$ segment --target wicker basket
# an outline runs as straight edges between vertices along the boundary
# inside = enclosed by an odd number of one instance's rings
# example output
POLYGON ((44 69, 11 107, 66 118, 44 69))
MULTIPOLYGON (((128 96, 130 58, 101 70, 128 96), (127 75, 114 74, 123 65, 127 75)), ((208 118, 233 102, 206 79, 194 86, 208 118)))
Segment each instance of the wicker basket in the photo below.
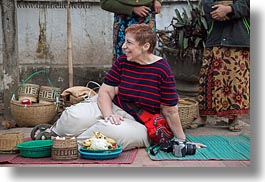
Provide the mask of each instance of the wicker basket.
POLYGON ((25 84, 23 85, 19 88, 17 93, 18 95, 18 100, 21 101, 24 99, 30 99, 31 102, 38 102, 38 97, 40 86, 36 84, 25 84))
POLYGON ((28 105, 24 105, 20 103, 21 102, 15 100, 11 100, 10 103, 11 113, 16 123, 19 127, 25 126, 26 127, 31 127, 35 126, 39 124, 47 124, 51 122, 57 113, 57 108, 55 103, 35 103, 28 105))
POLYGON ((52 159, 55 160, 74 160, 78 158, 78 146, 77 139, 74 137, 60 137, 62 138, 57 138, 53 139, 52 154, 52 159))
POLYGON ((41 86, 40 89, 38 97, 39 99, 39 103, 44 103, 55 102, 56 100, 56 99, 57 94, 59 98, 61 89, 59 88, 55 88, 47 86, 41 86))
POLYGON ((16 133, 4 133, 0 134, 0 153, 14 153, 18 152, 16 145, 22 143, 24 140, 24 133, 18 132, 14 132, 16 133))
POLYGON ((184 129, 189 127, 191 123, 192 123, 194 119, 198 117, 198 102, 192 99, 189 98, 179 99, 179 114, 180 120, 184 129))

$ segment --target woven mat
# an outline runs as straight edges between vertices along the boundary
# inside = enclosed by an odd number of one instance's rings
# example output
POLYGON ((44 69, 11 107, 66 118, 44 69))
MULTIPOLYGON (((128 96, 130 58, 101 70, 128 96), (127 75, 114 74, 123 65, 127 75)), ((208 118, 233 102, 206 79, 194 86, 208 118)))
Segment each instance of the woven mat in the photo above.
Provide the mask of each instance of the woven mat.
POLYGON ((164 151, 159 151, 157 155, 154 156, 150 154, 150 148, 147 148, 148 156, 153 160, 250 160, 250 139, 249 137, 244 135, 236 136, 216 136, 218 135, 210 136, 193 136, 187 135, 187 140, 189 141, 201 143, 207 145, 207 148, 201 148, 196 150, 196 154, 194 155, 185 155, 187 156, 180 158, 176 158, 172 153, 162 152, 164 151))
POLYGON ((18 154, 0 154, 0 164, 3 163, 10 163, 8 162, 12 160, 16 157, 17 157, 18 154))
POLYGON ((24 158, 22 157, 18 154, 8 155, 6 154, 0 155, 0 162, 4 163, 19 164, 131 164, 135 160, 138 150, 139 149, 133 149, 135 150, 124 151, 121 153, 119 157, 113 159, 103 160, 94 160, 84 159, 80 157, 78 159, 74 160, 53 160, 49 157, 41 158, 24 158))

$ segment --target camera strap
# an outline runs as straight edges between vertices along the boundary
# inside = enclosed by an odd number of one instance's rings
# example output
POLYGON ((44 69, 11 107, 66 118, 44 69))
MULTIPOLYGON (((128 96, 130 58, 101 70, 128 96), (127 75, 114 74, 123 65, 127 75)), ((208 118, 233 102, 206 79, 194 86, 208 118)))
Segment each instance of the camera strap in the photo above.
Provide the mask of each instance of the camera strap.
POLYGON ((144 110, 133 103, 128 103, 128 104, 135 112, 137 116, 140 120, 145 126, 147 128, 147 132, 150 139, 156 144, 158 144, 165 141, 171 140, 174 136, 174 135, 169 126, 166 120, 162 116, 161 114, 153 114, 145 110, 144 110))
POLYGON ((159 151, 160 149, 160 144, 157 144, 153 145, 150 149, 150 154, 155 156, 159 151))

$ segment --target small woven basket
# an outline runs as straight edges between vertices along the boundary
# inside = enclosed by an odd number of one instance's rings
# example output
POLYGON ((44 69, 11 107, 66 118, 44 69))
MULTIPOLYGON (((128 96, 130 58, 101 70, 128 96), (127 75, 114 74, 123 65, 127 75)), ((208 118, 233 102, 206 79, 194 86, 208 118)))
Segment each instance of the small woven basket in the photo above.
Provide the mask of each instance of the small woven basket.
POLYGON ((179 103, 178 107, 180 120, 184 129, 188 128, 190 126, 194 119, 198 117, 198 102, 192 99, 189 98, 179 99, 179 103))
POLYGON ((16 132, 12 133, 4 133, 0 134, 0 153, 16 153, 18 151, 16 147, 16 145, 22 143, 24 140, 24 133, 19 132, 16 132))
POLYGON ((18 90, 17 95, 18 93, 18 100, 21 101, 24 99, 30 99, 31 102, 38 102, 38 97, 40 86, 36 84, 23 84, 18 90))
POLYGON ((59 98, 60 94, 61 89, 60 88, 56 88, 47 86, 41 86, 40 89, 38 97, 39 99, 39 103, 55 102, 56 100, 57 95, 59 98))
POLYGON ((29 105, 24 105, 19 102, 20 101, 15 100, 11 100, 10 103, 11 113, 18 126, 21 127, 25 126, 26 127, 31 127, 35 126, 39 124, 47 124, 51 122, 57 113, 57 107, 55 103, 33 103, 29 105))
POLYGON ((62 137, 58 139, 58 138, 53 139, 52 154, 52 159, 55 160, 74 160, 78 158, 78 146, 77 139, 74 137, 62 137))

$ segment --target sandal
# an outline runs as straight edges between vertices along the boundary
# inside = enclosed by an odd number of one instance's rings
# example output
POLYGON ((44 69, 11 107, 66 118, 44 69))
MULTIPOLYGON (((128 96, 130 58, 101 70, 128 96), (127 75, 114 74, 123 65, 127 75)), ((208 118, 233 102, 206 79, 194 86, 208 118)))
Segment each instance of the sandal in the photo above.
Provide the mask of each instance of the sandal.
POLYGON ((43 131, 41 132, 36 136, 36 140, 51 140, 53 136, 54 137, 59 136, 57 134, 52 131, 47 132, 49 131, 43 131))
POLYGON ((239 124, 230 124, 228 129, 230 130, 228 131, 236 132, 240 132, 241 131, 243 127, 239 124))
POLYGON ((40 124, 36 126, 32 129, 32 130, 30 135, 32 140, 36 140, 37 135, 36 137, 37 130, 39 133, 37 134, 39 134, 44 131, 46 131, 49 127, 50 129, 52 125, 48 124, 40 124))

